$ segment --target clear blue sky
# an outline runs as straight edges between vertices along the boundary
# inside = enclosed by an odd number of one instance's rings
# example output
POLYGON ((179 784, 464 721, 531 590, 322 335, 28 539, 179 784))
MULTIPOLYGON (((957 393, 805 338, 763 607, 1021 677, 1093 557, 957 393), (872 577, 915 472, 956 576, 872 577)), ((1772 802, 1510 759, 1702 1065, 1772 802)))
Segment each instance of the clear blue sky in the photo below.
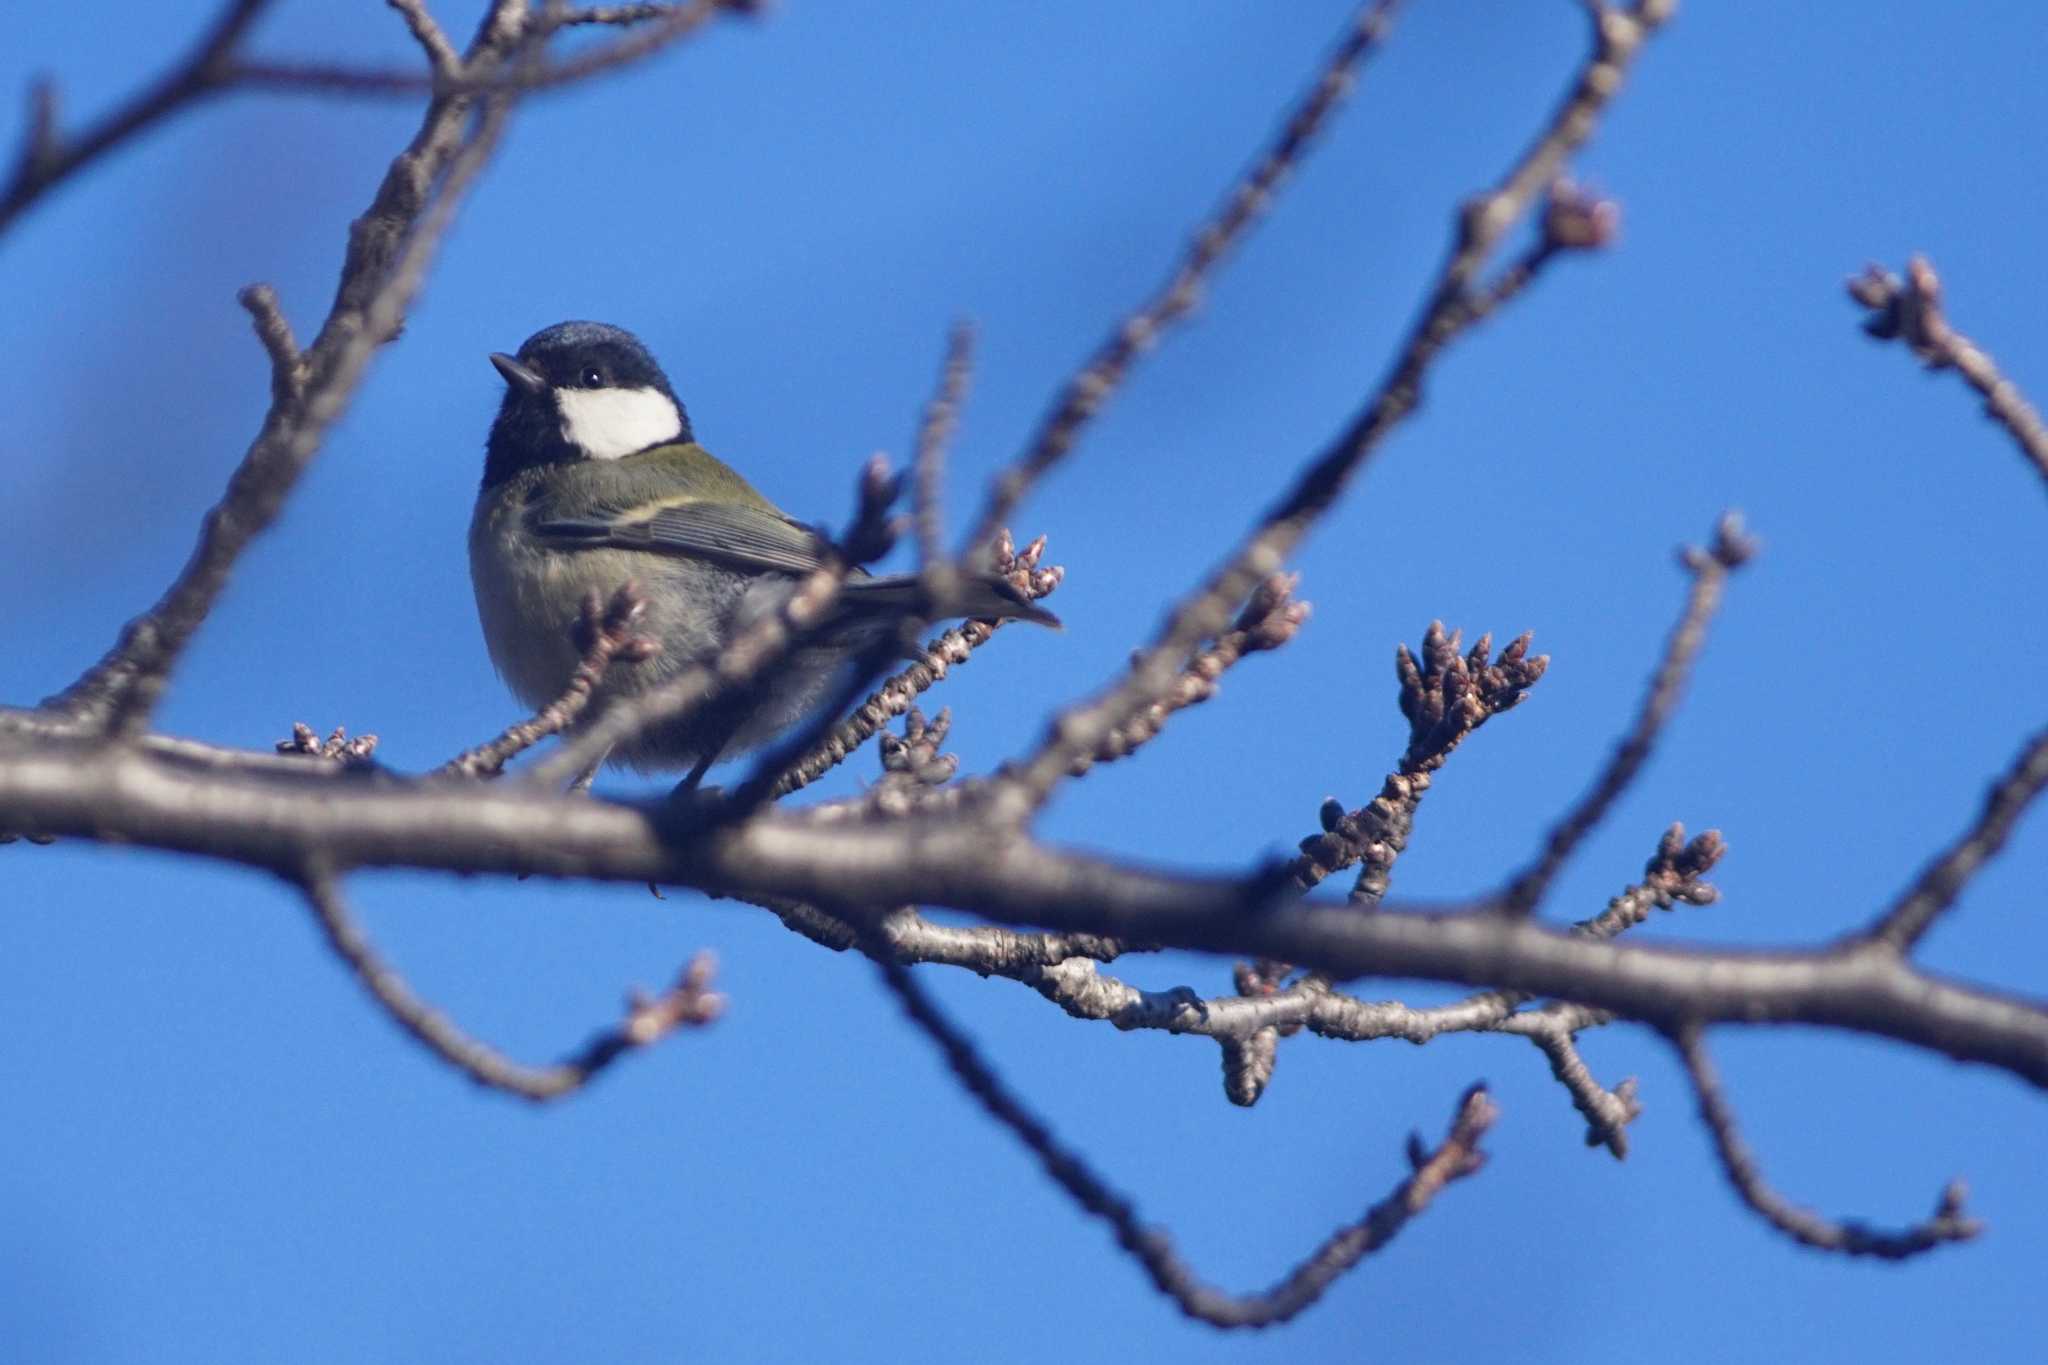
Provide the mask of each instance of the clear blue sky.
MULTIPOLYGON (((1398 1178, 1406 1132, 1439 1133, 1461 1088, 1485 1076, 1505 1109, 1490 1164, 1296 1324, 1250 1339, 1192 1329, 956 1090, 863 965, 797 940, 760 911, 633 890, 377 875, 354 888, 373 933, 427 995, 523 1057, 553 1058, 703 945, 719 952, 730 1017, 625 1065, 580 1100, 540 1113, 460 1083, 371 1011, 285 890, 257 873, 72 843, 0 849, 0 1356, 19 1361, 1242 1360, 2038 1359, 2048 1224, 2039 1097, 2015 1081, 1889 1046, 1784 1030, 1712 1037, 1768 1173, 1799 1201, 1888 1223, 1923 1215, 1944 1180, 1965 1175, 1989 1235, 1901 1268, 1824 1259, 1772 1236, 1723 1187, 1672 1060, 1654 1039, 1618 1028, 1585 1039, 1597 1075, 1640 1075, 1646 1106, 1626 1164, 1581 1146, 1582 1125, 1532 1049, 1503 1038, 1355 1047, 1297 1038, 1256 1110, 1226 1105, 1211 1045, 1073 1022, 1015 984, 925 974, 1014 1082, 1224 1285, 1257 1286, 1398 1178)), ((1623 724, 1682 590, 1669 552, 1739 506, 1767 546, 1737 585, 1668 746, 1566 879, 1552 914, 1582 917, 1631 880, 1668 820, 1727 832, 1723 903, 1649 925, 1645 938, 1813 944, 1860 923, 1962 823, 2040 713, 2048 640, 2042 490, 1962 388, 1859 336, 1840 281, 1867 260, 1933 254, 1960 324, 2048 401, 2039 7, 1922 4, 1689 6, 1649 54, 1581 170, 1626 205, 1620 247, 1562 267, 1442 365, 1427 403, 1300 558, 1312 622, 1284 654, 1252 661, 1141 758, 1078 784, 1049 819, 1049 835, 1186 866, 1235 867, 1308 834, 1325 794, 1362 802, 1402 745, 1389 657, 1431 620, 1536 637, 1555 663, 1533 700, 1461 751, 1426 806, 1397 893, 1468 894, 1523 858, 1623 724)), ((627 324, 664 358, 705 440, 796 513, 839 518, 859 458, 905 447, 951 318, 977 319, 984 348, 952 482, 962 493, 1015 449, 1061 376, 1159 273, 1325 52, 1349 5, 788 3, 619 79, 531 104, 450 241, 421 305, 197 644, 162 717, 173 731, 263 747, 297 720, 376 731, 392 764, 428 766, 514 717, 475 627, 462 540, 498 382, 483 357, 567 316, 627 324)), ((1440 254, 1454 203, 1518 152, 1583 50, 1576 6, 1418 0, 1340 123, 1190 328, 1172 338, 1017 523, 1068 566, 1064 633, 1010 632, 944 689, 970 771, 1027 742, 1045 705, 1091 688, 1369 388, 1440 254)), ((262 412, 265 375, 233 290, 268 279, 305 332, 327 305, 346 224, 417 117, 413 108, 240 96, 155 134, 45 203, 0 246, 0 388, 9 517, 0 546, 0 696, 32 701, 65 683, 170 576, 262 412)), ((52 69, 73 118, 95 111, 183 45, 211 5, 28 6, 8 21, 0 94, 52 69)), ((1939 968, 2038 996, 2048 955, 2039 902, 2048 823, 2039 813, 1926 949, 1939 968)), ((277 55, 407 58, 393 15, 301 1, 265 22, 259 46, 277 55)), ((1126 964, 1141 984, 1226 989, 1224 965, 1190 958, 1126 964)))

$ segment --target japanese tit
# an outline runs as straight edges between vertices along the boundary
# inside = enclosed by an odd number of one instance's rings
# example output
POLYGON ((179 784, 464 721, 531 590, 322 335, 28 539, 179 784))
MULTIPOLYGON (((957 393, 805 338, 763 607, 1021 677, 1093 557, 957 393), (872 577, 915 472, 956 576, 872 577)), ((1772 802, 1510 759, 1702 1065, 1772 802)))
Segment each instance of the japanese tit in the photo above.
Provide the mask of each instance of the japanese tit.
MULTIPOLYGON (((507 386, 490 434, 469 540, 472 581, 487 647, 500 674, 523 703, 537 709, 559 696, 579 661, 573 633, 587 593, 608 596, 627 580, 637 581, 647 604, 637 627, 661 646, 649 660, 613 663, 585 715, 596 715, 612 697, 637 693, 714 656, 747 625, 780 607, 801 577, 820 565, 819 534, 782 513, 734 470, 695 443, 686 412, 658 363, 632 333, 597 322, 564 322, 530 336, 514 356, 489 356, 507 386)), ((646 772, 695 766, 695 777, 713 761, 760 747, 817 703, 841 664, 916 611, 923 599, 912 576, 850 575, 820 636, 748 690, 646 733, 609 758, 646 772)), ((967 580, 951 615, 1057 622, 1004 578, 987 574, 967 580)))

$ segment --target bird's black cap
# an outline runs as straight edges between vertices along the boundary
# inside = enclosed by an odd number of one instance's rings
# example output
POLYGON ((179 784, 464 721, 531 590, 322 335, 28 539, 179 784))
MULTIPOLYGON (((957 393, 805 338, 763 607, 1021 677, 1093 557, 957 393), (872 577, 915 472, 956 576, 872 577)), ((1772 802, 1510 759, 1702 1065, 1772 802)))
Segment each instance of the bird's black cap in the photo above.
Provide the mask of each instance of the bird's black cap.
POLYGON ((655 389, 674 400, 681 420, 680 440, 693 440, 687 413, 662 369, 638 338, 624 329, 595 321, 564 321, 527 337, 513 357, 494 352, 489 359, 508 384, 489 438, 483 484, 488 488, 526 468, 575 457, 563 438, 552 390, 568 388, 655 389))

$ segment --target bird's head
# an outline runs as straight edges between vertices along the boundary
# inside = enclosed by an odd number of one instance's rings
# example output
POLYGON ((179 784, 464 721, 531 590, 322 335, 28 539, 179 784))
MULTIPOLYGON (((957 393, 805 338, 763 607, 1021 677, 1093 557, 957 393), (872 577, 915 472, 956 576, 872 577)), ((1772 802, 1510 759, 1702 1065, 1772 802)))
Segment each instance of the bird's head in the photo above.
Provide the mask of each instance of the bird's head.
POLYGON ((688 416, 659 365, 639 339, 621 328, 593 322, 563 322, 532 335, 513 356, 495 352, 489 359, 508 385, 489 437, 484 483, 487 488, 534 466, 583 460, 613 460, 665 443, 692 440, 688 416))

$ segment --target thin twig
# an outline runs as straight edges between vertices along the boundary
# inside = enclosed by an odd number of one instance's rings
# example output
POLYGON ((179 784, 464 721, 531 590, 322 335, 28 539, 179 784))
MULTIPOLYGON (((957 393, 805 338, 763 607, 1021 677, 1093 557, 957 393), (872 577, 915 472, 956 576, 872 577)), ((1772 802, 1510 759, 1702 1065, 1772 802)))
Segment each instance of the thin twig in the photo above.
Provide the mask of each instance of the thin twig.
POLYGON ((1953 368, 1983 397, 1986 415, 2005 429, 2029 464, 2048 483, 2048 426, 2020 389, 2002 374, 1990 356, 1948 323, 1941 304, 1940 281, 1931 263, 1923 255, 1911 258, 1904 282, 1874 264, 1848 282, 1850 296, 1868 311, 1863 328, 1876 339, 1901 339, 1930 370, 1953 368))
POLYGON ((1129 1199, 1104 1181, 1004 1084, 978 1050, 944 1015, 916 983, 909 968, 891 959, 884 948, 872 955, 883 978, 913 1022, 940 1048, 953 1074, 984 1110, 1010 1131, 1037 1157, 1047 1174, 1085 1212, 1109 1224, 1121 1249, 1138 1261, 1154 1285, 1190 1317, 1223 1328, 1257 1328, 1285 1322, 1313 1304, 1333 1282, 1392 1239, 1445 1185, 1479 1170, 1484 1161, 1478 1143, 1498 1114, 1483 1088, 1473 1086, 1461 1100, 1445 1142, 1428 1152, 1418 1135, 1409 1140, 1412 1174, 1355 1222, 1339 1228, 1275 1285, 1264 1291, 1236 1296, 1204 1283, 1180 1257, 1163 1231, 1143 1225, 1129 1199))
POLYGON ((939 384, 926 408, 915 443, 912 486, 913 518, 921 568, 927 573, 944 564, 942 486, 946 452, 954 434, 972 370, 974 330, 970 323, 957 322, 950 331, 939 384))
POLYGON ((58 131, 54 88, 45 82, 32 90, 30 124, 11 177, 0 191, 0 234, 43 194, 109 152, 192 103, 223 88, 229 81, 232 55, 270 0, 230 0, 184 61, 128 101, 76 136, 66 138, 58 131))
POLYGON ((674 3, 638 3, 606 6, 598 6, 543 15, 540 22, 554 29, 576 26, 631 26, 669 17, 677 7, 674 3))
MULTIPOLYGON (((1219 629, 1257 583, 1276 571, 1398 425, 1419 406, 1428 371, 1449 343, 1485 314, 1478 278, 1504 237, 1543 190, 1555 184, 1566 158, 1587 140, 1646 39, 1671 13, 1669 0, 1643 0, 1628 11, 1598 7, 1593 17, 1593 49, 1547 126, 1496 188, 1469 202, 1460 214, 1454 245, 1430 292, 1429 300, 1376 393, 1203 585, 1177 602, 1151 644, 1139 652, 1120 683, 1055 717, 1038 749, 1007 769, 1009 815, 1020 820, 1042 806, 1077 758, 1095 750, 1105 736, 1166 691, 1196 644, 1219 629)), ((1562 235, 1531 256, 1531 270, 1562 252, 1602 241, 1578 230, 1578 215, 1544 215, 1546 235, 1561 223, 1562 235)))
POLYGON ((1578 1051, 1574 1031, 1561 1025, 1530 1031, 1527 1035, 1549 1063, 1553 1077, 1565 1090, 1587 1124, 1586 1145, 1604 1147, 1617 1159, 1625 1159, 1629 1151, 1627 1128, 1641 1113, 1637 1081, 1632 1077, 1623 1080, 1612 1091, 1600 1085, 1578 1051))
POLYGON ((1703 1043, 1701 1027, 1687 1023, 1670 1034, 1695 1090, 1701 1117, 1712 1137, 1723 1172, 1741 1200, 1779 1232, 1806 1246, 1847 1255, 1903 1260, 1949 1242, 1969 1240, 1982 1232, 1982 1224, 1964 1214, 1965 1188, 1960 1180, 1952 1182, 1943 1190, 1932 1217, 1896 1231, 1878 1230, 1856 1221, 1835 1221, 1793 1204, 1770 1187, 1738 1131, 1734 1116, 1703 1043))
POLYGON ((2048 784, 2048 729, 2033 736, 2005 775, 1988 792, 1977 820, 1946 850, 1930 863, 1866 935, 1894 952, 1910 952, 1944 912, 1951 908, 1965 887, 2002 849, 2022 815, 2048 784))
POLYGON ((1399 0, 1374 0, 1359 9, 1314 81, 1253 165, 1227 193, 1219 210, 1196 230, 1174 272, 1158 292, 1120 321, 1068 383, 1018 458, 992 482, 983 507, 961 548, 962 559, 973 555, 996 534, 1031 488, 1071 450, 1079 434, 1122 382, 1139 356, 1198 304, 1205 281, 1241 237, 1266 213, 1287 174, 1301 161, 1328 118, 1352 86, 1357 68, 1386 35, 1399 0))
POLYGON ((452 73, 461 69, 462 61, 459 52, 427 8, 424 0, 385 0, 390 8, 399 13, 426 56, 432 69, 437 73, 452 73))
POLYGON ((459 1070, 478 1084, 538 1103, 561 1099, 578 1091, 626 1053, 643 1048, 684 1027, 701 1027, 720 1017, 725 1001, 711 987, 714 962, 709 953, 700 953, 687 965, 672 988, 652 998, 635 993, 629 1000, 626 1015, 617 1027, 601 1032, 563 1062, 539 1068, 516 1062, 469 1034, 418 996, 402 976, 379 956, 345 905, 337 879, 329 872, 309 868, 299 880, 308 902, 331 948, 393 1022, 436 1057, 459 1070))
POLYGON ((244 286, 237 296, 238 301, 251 316, 254 330, 271 363, 271 402, 280 406, 297 402, 303 395, 306 374, 304 363, 288 320, 284 316, 274 288, 264 282, 244 286))
POLYGON ((644 662, 659 653, 660 643, 633 630, 647 603, 637 584, 630 580, 616 589, 607 602, 593 588, 583 603, 577 633, 581 659, 560 694, 528 720, 512 725, 491 741, 468 750, 435 770, 437 775, 469 777, 496 776, 507 761, 544 740, 573 726, 588 706, 596 689, 612 665, 644 662))
MULTIPOLYGON (((1508 989, 1484 991, 1444 1005, 1417 1008, 1393 1001, 1365 1002, 1335 988, 1325 974, 1311 972, 1285 987, 1279 981, 1291 970, 1282 963, 1237 968, 1239 994, 1250 1002, 1198 1002, 1199 1027, 1176 1021, 1172 1031, 1208 1033, 1226 1048, 1226 1084, 1233 1103, 1255 1104, 1272 1075, 1272 1062, 1236 1056, 1230 1049, 1257 1038, 1254 1029, 1270 1029, 1284 1035, 1303 1028, 1325 1037, 1349 1041, 1394 1038, 1420 1044, 1449 1033, 1495 1031, 1523 1036, 1541 1048, 1595 1131, 1588 1134, 1619 1156, 1625 1155, 1625 1139, 1612 1121, 1629 1107, 1599 1086, 1575 1059, 1571 1035, 1578 1030, 1611 1022, 1611 1015, 1572 1008, 1515 1012, 1533 997, 1508 989)), ((1709 830, 1689 841, 1681 824, 1666 829, 1640 880, 1609 901, 1601 913, 1572 927, 1574 936, 1596 941, 1608 940, 1645 921, 1653 909, 1714 904, 1719 892, 1704 879, 1727 849, 1718 831, 1709 830)))
MULTIPOLYGON (((998 620, 974 619, 946 631, 931 639, 912 662, 881 684, 801 756, 784 767, 774 783, 770 799, 776 799, 814 783, 856 751, 892 719, 905 713, 917 698, 965 662, 1006 623, 998 620)), ((1040 566, 1046 542, 1042 535, 1021 551, 1015 551, 1007 532, 1000 533, 991 551, 992 571, 1007 577, 1025 598, 1034 602, 1050 595, 1065 578, 1062 566, 1040 566)), ((821 716, 834 713, 821 707, 821 716)))
POLYGON ((1424 633, 1419 658, 1403 644, 1395 651, 1399 706, 1409 726, 1408 744, 1374 800, 1348 813, 1334 797, 1325 801, 1319 813, 1323 831, 1302 841, 1290 870, 1293 882, 1305 892, 1344 867, 1363 864, 1350 898, 1355 905, 1377 905, 1389 888, 1393 866, 1407 844, 1416 812, 1436 773, 1465 738, 1492 717, 1518 706, 1547 671, 1549 656, 1527 654, 1533 636, 1526 632, 1491 657, 1492 635, 1483 633, 1469 652, 1463 652, 1462 631, 1445 632, 1442 621, 1433 621, 1424 633))
POLYGON ((1105 737, 1094 753, 1078 758, 1072 773, 1077 776, 1093 766, 1126 758, 1159 735, 1169 718, 1180 711, 1209 700, 1217 693, 1222 674, 1250 655, 1275 650, 1290 642, 1310 615, 1310 604, 1291 597, 1299 575, 1275 574, 1255 591, 1231 627, 1195 653, 1166 693, 1105 737))
POLYGON ((1683 612, 1671 632, 1630 731, 1618 745, 1592 787, 1549 831, 1541 854, 1509 882, 1497 901, 1500 912, 1517 918, 1532 914, 1573 851, 1596 827, 1642 769, 1680 699, 1729 575, 1755 554, 1756 546, 1732 514, 1724 515, 1708 548, 1687 547, 1679 556, 1692 581, 1683 612))
MULTIPOLYGON (((694 0, 664 9, 660 16, 647 20, 628 35, 558 61, 478 68, 472 63, 453 73, 356 66, 315 62, 235 61, 227 77, 233 84, 281 91, 366 97, 431 95, 436 98, 488 95, 522 95, 558 89, 646 59, 686 37, 723 12, 750 14, 757 6, 744 0, 694 0)), ((529 35, 538 41, 550 35, 552 26, 536 25, 529 35)))

